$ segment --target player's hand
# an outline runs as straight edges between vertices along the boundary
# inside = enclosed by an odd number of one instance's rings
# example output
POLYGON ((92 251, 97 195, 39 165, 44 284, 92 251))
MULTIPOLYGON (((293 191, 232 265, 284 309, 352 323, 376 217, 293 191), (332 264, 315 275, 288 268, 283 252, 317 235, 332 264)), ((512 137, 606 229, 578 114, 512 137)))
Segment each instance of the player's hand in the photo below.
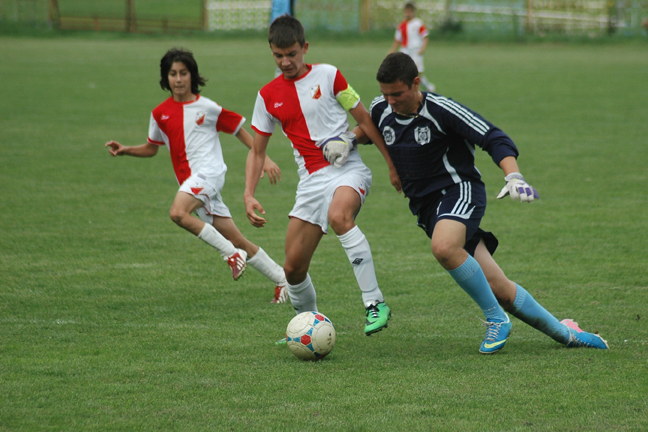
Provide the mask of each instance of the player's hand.
POLYGON ((109 152, 113 157, 118 156, 123 156, 125 147, 118 142, 114 141, 111 140, 105 144, 105 147, 109 147, 109 152))
POLYGON ((323 154, 327 161, 335 167, 338 168, 342 167, 348 160, 351 151, 354 149, 357 142, 355 134, 347 131, 343 133, 338 137, 331 138, 325 141, 321 146, 323 154))
POLYGON ((266 157, 264 164, 263 170, 260 177, 262 180, 265 176, 265 173, 267 173, 271 184, 275 184, 279 181, 281 181, 281 171, 277 164, 270 159, 271 158, 266 157))
POLYGON ((539 195, 536 189, 534 188, 526 182, 520 173, 511 173, 505 177, 506 184, 496 198, 500 199, 510 195, 512 200, 516 200, 519 198, 521 202, 531 202, 535 199, 539 199, 539 195))
POLYGON ((266 221, 263 217, 258 215, 257 211, 262 215, 266 214, 264 210, 260 203, 253 197, 244 194, 244 200, 247 217, 252 225, 258 228, 264 227, 266 221))
POLYGON ((392 185, 400 195, 401 191, 402 193, 402 187, 399 175, 397 173, 395 168, 390 168, 389 173, 390 181, 392 185))

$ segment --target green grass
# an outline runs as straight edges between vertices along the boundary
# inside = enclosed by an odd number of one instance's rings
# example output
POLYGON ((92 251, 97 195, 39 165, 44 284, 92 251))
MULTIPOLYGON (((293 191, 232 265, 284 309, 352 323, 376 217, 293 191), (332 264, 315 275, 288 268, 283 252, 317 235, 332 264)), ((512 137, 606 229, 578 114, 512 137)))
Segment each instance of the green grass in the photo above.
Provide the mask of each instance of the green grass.
MULTIPOLYGON (((236 284, 215 252, 171 222, 167 212, 177 187, 166 152, 152 159, 110 158, 102 145, 112 138, 130 146, 145 142, 150 110, 166 97, 157 84, 159 58, 172 45, 192 48, 209 83, 202 94, 251 119, 256 91, 273 76, 274 68, 265 40, 146 39, 2 38, 0 142, 0 430, 41 431, 226 430, 449 431, 631 431, 648 429, 647 213, 648 107, 646 92, 647 47, 637 44, 603 45, 434 43, 426 56, 428 74, 441 93, 468 105, 509 133, 519 146, 521 170, 543 197, 531 206, 493 199, 502 185, 502 174, 481 151, 477 159, 489 192, 489 210, 482 226, 496 233, 502 242, 496 257, 505 271, 559 318, 575 318, 586 330, 599 331, 610 343, 611 351, 568 350, 514 318, 514 332, 504 351, 490 358, 477 353, 484 330, 478 323, 479 310, 432 258, 428 241, 407 210, 407 202, 391 190, 381 158, 373 147, 360 150, 374 174, 374 186, 357 222, 371 243, 380 284, 394 313, 389 329, 367 339, 362 333, 364 311, 350 265, 335 236, 324 237, 311 266, 320 309, 336 323, 338 342, 330 356, 318 363, 299 362, 283 347, 273 346, 294 314, 290 305, 271 305, 272 286, 252 269, 236 284)), ((242 203, 246 149, 231 136, 222 137, 229 173, 223 196, 242 232, 282 263, 285 230, 298 178, 288 140, 277 133, 268 150, 284 171, 279 186, 260 185, 257 196, 267 211, 268 226, 258 231, 247 222, 242 203)), ((368 104, 378 91, 374 73, 387 49, 386 43, 313 42, 306 60, 336 64, 368 104)))
MULTIPOLYGON (((186 19, 191 18, 200 19, 202 12, 202 0, 193 0, 180 2, 168 0, 136 0, 134 3, 135 13, 139 15, 148 16, 163 16, 186 19)), ((126 12, 126 1, 122 0, 103 0, 100 2, 89 2, 86 0, 58 0, 59 7, 61 14, 65 15, 80 16, 113 16, 122 17, 126 12)))

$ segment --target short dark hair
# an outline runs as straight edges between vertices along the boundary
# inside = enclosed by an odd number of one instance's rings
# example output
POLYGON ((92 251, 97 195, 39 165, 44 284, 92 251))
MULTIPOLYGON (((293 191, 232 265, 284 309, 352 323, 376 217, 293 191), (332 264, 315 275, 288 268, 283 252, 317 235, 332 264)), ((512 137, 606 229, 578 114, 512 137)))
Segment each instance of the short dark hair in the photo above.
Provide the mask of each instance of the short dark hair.
POLYGON ((279 48, 288 48, 298 43, 303 47, 305 43, 305 31, 300 21, 293 17, 288 15, 282 15, 275 19, 270 26, 268 34, 268 38, 269 44, 272 44, 279 48))
POLYGON ((415 11, 416 9, 416 8, 413 2, 409 2, 405 4, 404 9, 410 9, 415 11))
POLYGON ((181 48, 172 48, 165 53, 160 62, 160 85, 163 90, 171 91, 168 78, 168 75, 173 63, 177 62, 181 62, 186 66, 190 73, 191 77, 191 92, 194 94, 200 94, 200 87, 206 85, 206 79, 199 74, 197 63, 191 51, 181 48))
POLYGON ((392 84, 400 81, 409 87, 411 87, 415 79, 419 74, 417 66, 410 56, 402 52, 396 52, 390 54, 384 59, 377 72, 376 78, 379 83, 388 84, 392 84))

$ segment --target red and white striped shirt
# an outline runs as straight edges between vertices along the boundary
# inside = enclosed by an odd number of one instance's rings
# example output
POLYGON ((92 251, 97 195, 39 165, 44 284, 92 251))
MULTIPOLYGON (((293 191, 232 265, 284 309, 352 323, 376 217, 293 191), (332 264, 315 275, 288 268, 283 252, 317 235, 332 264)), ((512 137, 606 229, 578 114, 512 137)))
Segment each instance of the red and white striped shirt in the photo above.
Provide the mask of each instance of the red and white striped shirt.
MULTIPOLYGON (((280 124, 284 133, 292 143, 296 162, 300 168, 305 168, 309 174, 329 165, 319 147, 323 141, 347 131, 349 126, 346 110, 337 99, 346 89, 351 89, 342 74, 333 66, 325 64, 306 65, 310 70, 304 75, 295 79, 286 79, 282 74, 262 88, 257 96, 252 121, 252 130, 267 137, 273 134, 276 123, 280 124)), ((358 96, 348 108, 355 108, 360 101, 358 96)))
POLYGON ((246 119, 235 112, 226 110, 210 99, 198 95, 198 100, 184 103, 176 102, 170 97, 153 110, 151 116, 147 142, 158 145, 165 145, 169 148, 174 170, 177 179, 180 185, 193 174, 199 172, 209 177, 222 175, 228 170, 223 158, 219 136, 219 132, 234 134, 238 133, 246 119))
POLYGON ((416 53, 422 46, 424 41, 424 38, 428 36, 428 30, 420 18, 414 18, 408 21, 406 20, 400 23, 396 31, 395 38, 397 41, 401 43, 402 47, 407 49, 412 52, 416 53))

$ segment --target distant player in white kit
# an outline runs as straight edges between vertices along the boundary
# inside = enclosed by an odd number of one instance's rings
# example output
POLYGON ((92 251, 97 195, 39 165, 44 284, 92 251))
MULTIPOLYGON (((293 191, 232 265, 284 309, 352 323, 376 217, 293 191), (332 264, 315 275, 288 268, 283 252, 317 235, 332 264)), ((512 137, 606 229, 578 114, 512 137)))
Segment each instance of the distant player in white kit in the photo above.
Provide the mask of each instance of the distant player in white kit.
POLYGON ((400 51, 410 56, 414 61, 418 68, 420 81, 426 88, 429 92, 434 92, 435 88, 434 84, 428 81, 424 74, 424 64, 423 55, 426 49, 428 42, 428 31, 422 20, 416 17, 416 9, 414 3, 407 3, 404 8, 404 19, 399 25, 396 30, 394 43, 388 53, 394 53, 400 46, 400 51))
MULTIPOLYGON (((227 167, 223 159, 219 132, 233 134, 250 149, 253 137, 242 127, 245 120, 241 115, 223 108, 211 100, 200 95, 200 87, 205 85, 205 79, 199 74, 197 64, 191 52, 183 49, 170 49, 160 61, 161 87, 173 95, 155 108, 151 114, 147 144, 128 147, 112 140, 105 144, 112 156, 128 155, 138 157, 151 157, 156 155, 160 146, 165 145, 169 148, 174 171, 180 186, 170 210, 170 217, 175 223, 193 234, 216 249, 231 268, 233 280, 239 280, 249 263, 275 284, 273 303, 282 303, 287 299, 285 275, 282 268, 269 257, 264 250, 246 239, 235 225, 220 193, 224 185, 227 167), (192 216, 192 212, 196 213, 199 217, 192 216)), ((280 168, 266 156, 263 162, 263 168, 273 185, 280 177, 280 168)))
POLYGON ((373 124, 358 95, 334 66, 323 64, 306 64, 303 59, 310 45, 305 40, 303 27, 296 18, 285 15, 275 19, 269 29, 269 41, 271 52, 282 74, 261 89, 257 96, 251 128, 256 132, 246 166, 246 188, 244 197, 247 215, 254 227, 263 227, 267 221, 260 215, 266 214, 254 195, 266 155, 266 148, 277 123, 291 141, 300 179, 296 196, 296 202, 291 212, 286 237, 286 259, 284 266, 288 284, 288 294, 296 312, 317 311, 315 288, 308 273, 312 257, 323 235, 327 233, 329 225, 337 235, 352 266, 362 294, 366 317, 364 333, 370 335, 387 327, 391 312, 378 285, 369 243, 354 221, 368 193, 372 181, 371 172, 364 164, 348 137, 347 161, 326 158, 321 147, 328 139, 339 136, 348 131, 347 111, 351 114, 366 134, 372 138, 390 166, 390 181, 400 191, 400 182, 380 134, 373 124))

